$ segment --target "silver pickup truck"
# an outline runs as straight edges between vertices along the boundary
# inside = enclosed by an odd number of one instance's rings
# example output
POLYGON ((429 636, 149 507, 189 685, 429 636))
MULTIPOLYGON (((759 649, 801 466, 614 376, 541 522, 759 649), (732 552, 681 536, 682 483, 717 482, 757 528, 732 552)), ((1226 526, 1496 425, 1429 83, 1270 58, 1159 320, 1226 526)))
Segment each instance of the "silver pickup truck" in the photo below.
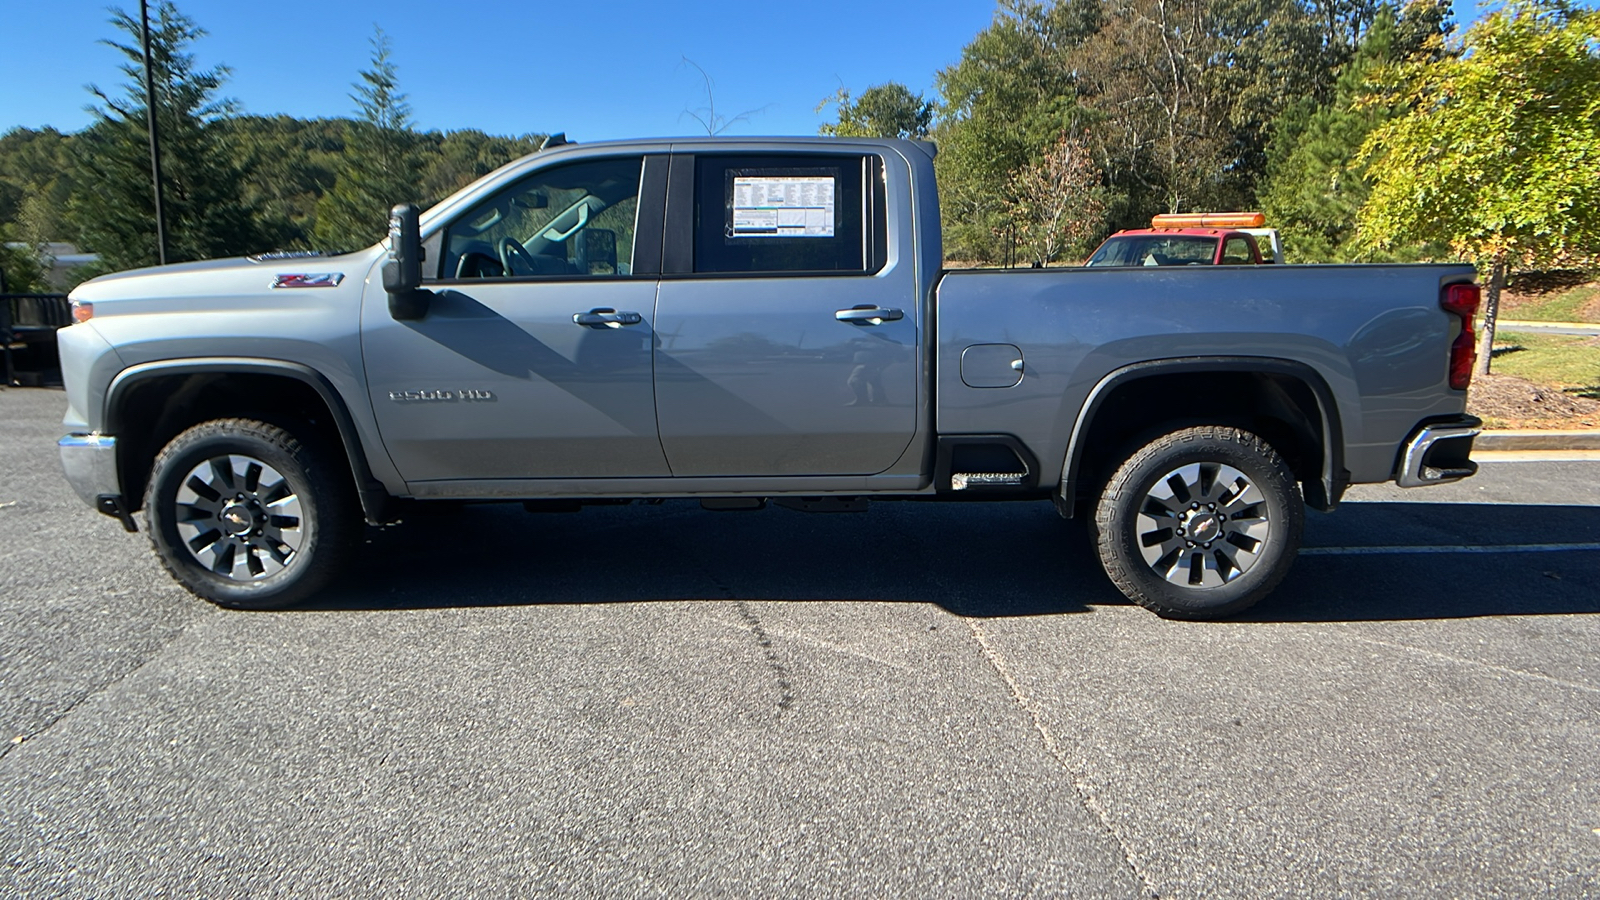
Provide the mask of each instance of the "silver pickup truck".
POLYGON ((1238 612, 1272 591, 1297 556, 1305 506, 1331 511, 1351 483, 1439 484, 1473 474, 1469 453, 1479 423, 1464 413, 1478 291, 1469 265, 1088 268, 1008 271, 944 271, 932 146, 911 141, 802 139, 629 141, 553 147, 502 168, 423 213, 397 206, 385 243, 346 255, 280 254, 168 266, 95 278, 72 293, 76 323, 58 335, 69 406, 59 453, 81 498, 133 531, 139 509, 156 552, 175 578, 200 597, 231 608, 292 605, 326 586, 356 554, 364 522, 393 522, 409 508, 433 501, 522 501, 533 511, 651 498, 697 498, 708 510, 757 509, 769 502, 814 511, 862 510, 870 498, 1052 501, 1064 517, 1085 519, 1107 574, 1128 597, 1166 617, 1211 618, 1238 612))

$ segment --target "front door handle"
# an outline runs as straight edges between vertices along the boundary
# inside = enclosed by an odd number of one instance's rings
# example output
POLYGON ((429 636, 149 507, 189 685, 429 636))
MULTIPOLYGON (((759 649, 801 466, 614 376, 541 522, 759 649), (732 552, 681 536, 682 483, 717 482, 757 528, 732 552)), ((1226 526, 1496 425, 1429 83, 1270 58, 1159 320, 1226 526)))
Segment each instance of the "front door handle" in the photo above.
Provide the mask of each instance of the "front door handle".
POLYGON ((855 307, 836 311, 836 320, 859 326, 875 326, 887 321, 901 320, 905 316, 901 309, 883 308, 872 306, 863 305, 855 307))
POLYGON ((610 308, 595 308, 586 313, 575 313, 572 318, 574 323, 596 329, 611 328, 618 328, 623 326, 640 324, 644 319, 640 313, 627 311, 619 312, 610 308))

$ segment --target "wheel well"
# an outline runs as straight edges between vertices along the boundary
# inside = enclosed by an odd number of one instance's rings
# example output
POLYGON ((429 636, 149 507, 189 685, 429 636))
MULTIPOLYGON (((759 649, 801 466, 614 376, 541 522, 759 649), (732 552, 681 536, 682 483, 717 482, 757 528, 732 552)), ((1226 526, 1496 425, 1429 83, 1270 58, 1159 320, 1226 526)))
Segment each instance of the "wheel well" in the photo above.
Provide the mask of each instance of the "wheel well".
POLYGON ((154 459, 161 449, 181 432, 202 422, 222 418, 250 418, 292 430, 299 438, 315 440, 334 454, 345 449, 335 416, 319 392, 312 385, 293 377, 272 374, 203 372, 151 376, 130 385, 118 395, 116 408, 108 411, 119 441, 118 463, 120 480, 130 512, 140 509, 154 459))
POLYGON ((1138 449, 1160 435, 1192 425, 1211 424, 1234 426, 1257 434, 1282 455, 1306 490, 1308 502, 1319 508, 1325 505, 1322 483, 1326 446, 1322 412, 1315 392, 1301 378, 1270 372, 1186 372, 1150 374, 1115 386, 1091 410, 1092 419, 1077 440, 1078 456, 1071 483, 1076 509, 1095 498, 1117 467, 1138 449))

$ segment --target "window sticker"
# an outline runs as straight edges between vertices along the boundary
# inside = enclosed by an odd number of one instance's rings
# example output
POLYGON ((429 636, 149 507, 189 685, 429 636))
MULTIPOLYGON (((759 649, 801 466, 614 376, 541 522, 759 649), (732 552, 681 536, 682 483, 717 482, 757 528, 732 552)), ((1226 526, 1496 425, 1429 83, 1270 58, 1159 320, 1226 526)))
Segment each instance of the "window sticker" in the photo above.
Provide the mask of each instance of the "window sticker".
POLYGON ((729 234, 730 238, 795 237, 809 238, 813 237, 830 238, 835 236, 835 178, 825 176, 734 176, 729 234))

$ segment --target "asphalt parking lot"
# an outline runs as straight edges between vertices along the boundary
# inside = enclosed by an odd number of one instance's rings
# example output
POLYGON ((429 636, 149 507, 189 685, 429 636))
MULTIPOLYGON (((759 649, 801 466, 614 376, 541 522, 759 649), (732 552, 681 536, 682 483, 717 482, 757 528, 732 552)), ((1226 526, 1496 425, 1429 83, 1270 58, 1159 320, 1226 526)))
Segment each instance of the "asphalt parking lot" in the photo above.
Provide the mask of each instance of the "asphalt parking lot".
POLYGON ((226 613, 188 596, 161 573, 144 540, 81 505, 60 476, 54 447, 65 397, 55 390, 0 390, 0 893, 34 896, 495 896, 558 892, 571 895, 1251 897, 1293 896, 1596 897, 1600 881, 1600 459, 1490 461, 1474 480, 1425 491, 1359 488, 1335 515, 1308 514, 1306 551, 1278 593, 1243 619, 1219 623, 1168 623, 1124 602, 1098 571, 1081 532, 1043 504, 876 504, 865 514, 709 513, 686 501, 535 516, 509 506, 464 508, 373 531, 357 570, 313 606, 283 613, 226 613))

